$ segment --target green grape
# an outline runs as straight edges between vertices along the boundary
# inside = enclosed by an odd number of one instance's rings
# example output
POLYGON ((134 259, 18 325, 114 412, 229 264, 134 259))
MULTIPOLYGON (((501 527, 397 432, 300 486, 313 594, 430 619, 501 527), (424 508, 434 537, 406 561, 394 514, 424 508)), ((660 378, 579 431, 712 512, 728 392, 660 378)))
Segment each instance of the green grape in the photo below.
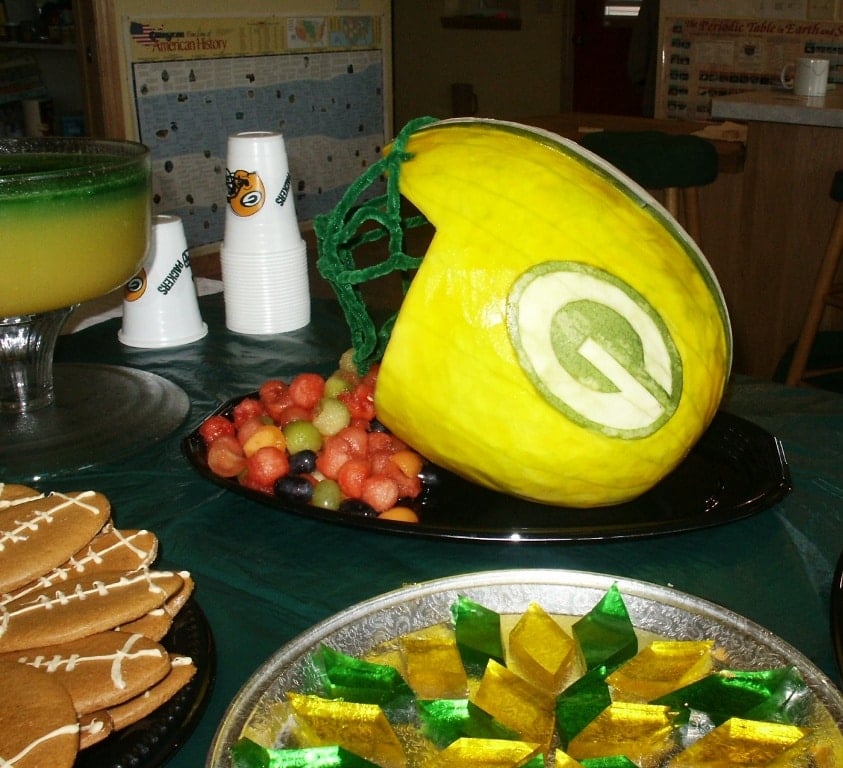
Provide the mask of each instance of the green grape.
POLYGON ((325 509, 338 510, 342 499, 340 487, 336 481, 328 479, 323 479, 317 483, 313 490, 313 494, 311 500, 311 505, 325 509))
POLYGON ((340 370, 358 375, 357 367, 354 361, 354 349, 352 348, 345 351, 341 356, 339 362, 339 366, 340 370))
POLYGON ((350 413, 346 405, 342 402, 334 398, 323 398, 320 402, 316 414, 313 419, 313 424, 323 436, 327 436, 334 435, 350 424, 351 418, 350 413))
POLYGON ((330 376, 325 382, 324 397, 336 398, 338 394, 353 390, 353 384, 349 381, 348 376, 339 371, 330 376))
POLYGON ((283 427, 282 431, 286 440, 287 450, 291 455, 303 450, 309 450, 317 452, 322 448, 322 435, 313 423, 305 420, 298 420, 290 423, 283 427))

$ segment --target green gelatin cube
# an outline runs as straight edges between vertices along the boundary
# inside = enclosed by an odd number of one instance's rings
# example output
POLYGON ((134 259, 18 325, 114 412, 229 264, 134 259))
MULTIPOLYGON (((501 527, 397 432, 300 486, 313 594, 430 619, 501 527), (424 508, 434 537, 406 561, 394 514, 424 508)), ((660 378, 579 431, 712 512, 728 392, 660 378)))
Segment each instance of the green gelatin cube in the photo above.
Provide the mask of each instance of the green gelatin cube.
POLYGON ((499 614, 463 596, 459 596, 451 607, 457 645, 467 670, 475 671, 484 669, 488 660, 493 659, 503 664, 504 654, 501 633, 499 614))
POLYGON ((545 764, 544 755, 540 754, 534 757, 524 764, 523 768, 545 768, 545 764))
POLYGON ((441 749, 460 738, 506 739, 513 740, 519 739, 518 734, 500 723, 467 699, 439 699, 418 702, 418 710, 423 733, 441 749))
POLYGON ((232 768, 378 768, 374 764, 338 746, 330 746, 301 749, 283 749, 265 748, 246 738, 242 738, 231 748, 232 768))
POLYGON ((602 665, 591 670, 563 691, 556 700, 556 721, 558 734, 563 748, 567 747, 571 740, 612 703, 610 690, 605 678, 616 668, 602 665))
POLYGON ((638 641, 625 604, 618 588, 613 584, 596 606, 573 625, 573 633, 579 644, 588 670, 603 664, 616 665, 633 658, 638 653, 638 641))
POLYGON ((734 717, 783 723, 799 724, 805 721, 810 703, 810 691, 794 667, 767 670, 743 671, 722 670, 655 700, 651 703, 668 705, 680 712, 680 721, 687 721, 692 710, 704 712, 716 726, 734 717))
POLYGON ((769 697, 743 714, 746 719, 798 725, 806 722, 809 714, 812 698, 810 690, 795 667, 767 671, 761 674, 770 681, 769 697))
POLYGON ((637 768, 636 764, 628 758, 624 756, 609 756, 611 757, 588 758, 580 761, 583 768, 637 768))
POLYGON ((342 699, 350 702, 379 705, 385 709, 400 710, 408 708, 414 700, 414 694, 399 672, 390 665, 371 662, 351 656, 323 645, 310 656, 305 673, 306 691, 331 699, 342 699))

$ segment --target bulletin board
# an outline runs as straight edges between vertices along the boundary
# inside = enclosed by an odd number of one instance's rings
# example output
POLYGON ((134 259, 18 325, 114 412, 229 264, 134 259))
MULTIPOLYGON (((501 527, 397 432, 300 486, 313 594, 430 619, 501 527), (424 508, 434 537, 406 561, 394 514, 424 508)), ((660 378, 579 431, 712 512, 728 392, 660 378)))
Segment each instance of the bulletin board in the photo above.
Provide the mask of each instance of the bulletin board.
POLYGON ((126 18, 127 45, 139 139, 151 149, 153 168, 153 212, 180 215, 191 248, 221 241, 224 233, 226 150, 228 135, 244 131, 280 131, 284 137, 292 179, 297 216, 304 223, 333 208, 351 183, 380 155, 389 127, 385 99, 385 60, 382 19, 376 15, 330 16, 332 15, 258 18, 126 18))
POLYGON ((794 62, 798 56, 814 55, 830 58, 830 83, 835 87, 843 87, 843 23, 836 21, 678 17, 667 17, 660 20, 661 66, 656 98, 656 117, 703 121, 710 119, 711 98, 751 90, 781 88, 780 74, 785 64, 794 62))

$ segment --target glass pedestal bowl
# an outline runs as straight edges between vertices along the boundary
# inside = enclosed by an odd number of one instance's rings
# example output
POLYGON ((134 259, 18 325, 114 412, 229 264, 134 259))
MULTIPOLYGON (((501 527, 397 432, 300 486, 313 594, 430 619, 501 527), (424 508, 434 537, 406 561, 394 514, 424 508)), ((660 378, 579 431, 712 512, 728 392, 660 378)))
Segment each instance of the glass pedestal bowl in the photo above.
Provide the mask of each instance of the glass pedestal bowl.
POLYGON ((63 324, 78 303, 103 296, 127 282, 143 265, 149 246, 151 219, 151 166, 148 148, 127 140, 57 139, 0 139, 0 371, 0 482, 17 480, 61 469, 81 466, 119 455, 170 433, 185 418, 189 405, 186 395, 174 384, 143 371, 111 366, 53 365, 55 346, 63 324))

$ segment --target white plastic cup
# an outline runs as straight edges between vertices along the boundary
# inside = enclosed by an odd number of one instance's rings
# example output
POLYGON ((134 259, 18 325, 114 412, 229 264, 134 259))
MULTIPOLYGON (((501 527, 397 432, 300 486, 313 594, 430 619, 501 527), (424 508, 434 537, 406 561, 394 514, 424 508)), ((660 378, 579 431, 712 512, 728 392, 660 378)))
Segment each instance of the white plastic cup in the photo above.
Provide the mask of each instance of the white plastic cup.
POLYGON ((225 309, 226 326, 230 331, 246 334, 276 334, 297 330, 309 324, 311 308, 306 244, 300 237, 295 247, 264 254, 245 253, 230 249, 224 242, 220 253, 225 309))
POLYGON ((795 64, 787 64, 782 70, 780 78, 783 86, 794 91, 797 96, 814 97, 825 96, 828 89, 829 65, 829 60, 821 58, 802 57, 797 59, 795 64))
POLYGON ((301 236, 295 209, 291 175, 283 135, 277 132, 258 131, 239 133, 229 136, 227 146, 226 190, 227 200, 224 228, 224 242, 227 247, 242 253, 270 254, 295 247, 301 236))
POLYGON ((124 286, 122 327, 118 333, 119 341, 128 346, 143 348, 160 348, 184 345, 203 338, 209 331, 200 314, 183 224, 180 217, 172 215, 155 215, 152 220, 151 244, 144 268, 124 286))

